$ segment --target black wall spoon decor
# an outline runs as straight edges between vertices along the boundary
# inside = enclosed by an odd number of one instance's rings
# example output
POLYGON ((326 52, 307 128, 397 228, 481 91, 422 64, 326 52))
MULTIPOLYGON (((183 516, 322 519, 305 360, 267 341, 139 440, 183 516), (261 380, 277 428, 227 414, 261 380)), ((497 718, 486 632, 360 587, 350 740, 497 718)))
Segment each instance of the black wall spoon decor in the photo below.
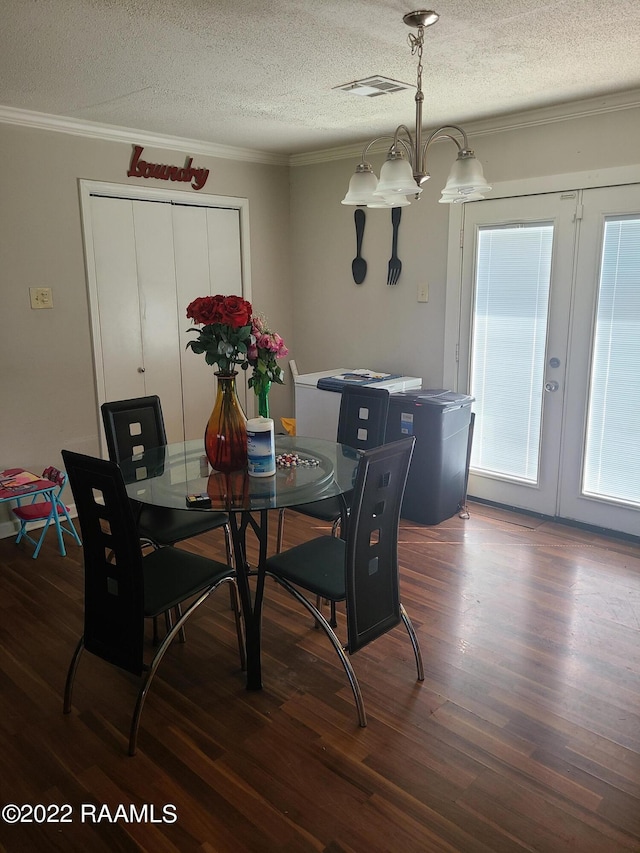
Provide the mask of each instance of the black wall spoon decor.
POLYGON ((352 273, 355 284, 361 284, 366 276, 367 270, 367 265, 366 261, 361 254, 363 237, 365 225, 365 211, 361 208, 357 208, 354 213, 354 217, 356 233, 356 256, 352 262, 352 273))

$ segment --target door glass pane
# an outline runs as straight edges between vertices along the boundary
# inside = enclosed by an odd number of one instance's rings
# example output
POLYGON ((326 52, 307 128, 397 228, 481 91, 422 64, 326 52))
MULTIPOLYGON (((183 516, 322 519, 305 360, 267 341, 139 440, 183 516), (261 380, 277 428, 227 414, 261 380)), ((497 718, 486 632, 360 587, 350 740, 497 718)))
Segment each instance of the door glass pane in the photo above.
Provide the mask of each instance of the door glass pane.
POLYGON ((590 388, 583 483, 583 494, 601 497, 640 506, 640 456, 639 447, 640 425, 640 217, 608 217, 605 222, 590 388))
POLYGON ((471 367, 471 393, 476 399, 474 406, 476 417, 471 465, 476 470, 537 484, 538 476, 545 352, 551 275, 551 264, 554 228, 552 223, 528 223, 479 229, 475 281, 471 367))

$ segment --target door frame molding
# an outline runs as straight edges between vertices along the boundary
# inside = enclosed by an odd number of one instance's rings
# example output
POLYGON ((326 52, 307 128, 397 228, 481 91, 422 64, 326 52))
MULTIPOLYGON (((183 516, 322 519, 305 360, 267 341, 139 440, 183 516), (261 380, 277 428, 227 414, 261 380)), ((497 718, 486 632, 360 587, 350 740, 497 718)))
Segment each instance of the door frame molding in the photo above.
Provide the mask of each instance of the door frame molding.
MULTIPOLYGON (((464 217, 464 204, 449 206, 449 218, 444 331, 443 376, 443 387, 460 392, 458 374, 458 348, 460 333, 462 286, 462 240, 464 217)), ((521 179, 496 183, 486 201, 494 199, 597 188, 640 183, 640 165, 630 165, 588 171, 521 179)), ((469 204, 483 204, 480 200, 469 204)))
POLYGON ((98 416, 98 429, 104 452, 105 446, 99 408, 106 398, 104 371, 101 354, 102 344, 99 314, 98 291, 93 243, 93 228, 90 199, 92 195, 153 202, 182 204, 192 206, 225 208, 239 211, 241 270, 244 298, 251 302, 251 272, 250 255, 249 200, 245 198, 195 193, 168 188, 144 187, 133 185, 79 179, 78 183, 88 298, 98 416))

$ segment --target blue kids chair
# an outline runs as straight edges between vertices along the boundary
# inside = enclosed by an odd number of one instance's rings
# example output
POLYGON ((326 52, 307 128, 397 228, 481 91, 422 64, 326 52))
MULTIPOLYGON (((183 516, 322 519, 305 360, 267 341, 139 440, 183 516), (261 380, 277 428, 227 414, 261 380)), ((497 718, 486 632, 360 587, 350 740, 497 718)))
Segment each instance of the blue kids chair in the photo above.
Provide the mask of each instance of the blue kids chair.
POLYGON ((68 507, 61 501, 61 495, 67 481, 67 477, 65 473, 53 467, 47 467, 42 474, 42 480, 49 480, 52 484, 51 490, 33 496, 31 503, 22 505, 18 497, 18 505, 12 510, 14 514, 20 521, 20 528, 16 541, 16 545, 23 537, 35 546, 33 558, 37 558, 49 526, 53 522, 56 528, 60 554, 66 557, 66 551, 63 539, 63 532, 73 537, 78 545, 83 545, 70 518, 68 507), (41 535, 36 542, 26 531, 27 523, 43 521, 44 525, 41 535), (65 519, 67 527, 62 524, 61 519, 65 519), (44 496, 44 500, 38 499, 44 496))

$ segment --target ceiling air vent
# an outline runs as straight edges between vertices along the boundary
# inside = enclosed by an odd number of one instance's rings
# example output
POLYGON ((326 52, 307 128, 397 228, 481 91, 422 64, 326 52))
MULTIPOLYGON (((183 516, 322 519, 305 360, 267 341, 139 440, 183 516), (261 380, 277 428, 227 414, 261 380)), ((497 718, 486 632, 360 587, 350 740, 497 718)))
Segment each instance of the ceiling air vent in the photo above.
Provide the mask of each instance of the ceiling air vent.
POLYGON ((341 91, 365 97, 374 97, 391 94, 414 88, 412 85, 377 75, 365 79, 340 85, 333 88, 341 91))

